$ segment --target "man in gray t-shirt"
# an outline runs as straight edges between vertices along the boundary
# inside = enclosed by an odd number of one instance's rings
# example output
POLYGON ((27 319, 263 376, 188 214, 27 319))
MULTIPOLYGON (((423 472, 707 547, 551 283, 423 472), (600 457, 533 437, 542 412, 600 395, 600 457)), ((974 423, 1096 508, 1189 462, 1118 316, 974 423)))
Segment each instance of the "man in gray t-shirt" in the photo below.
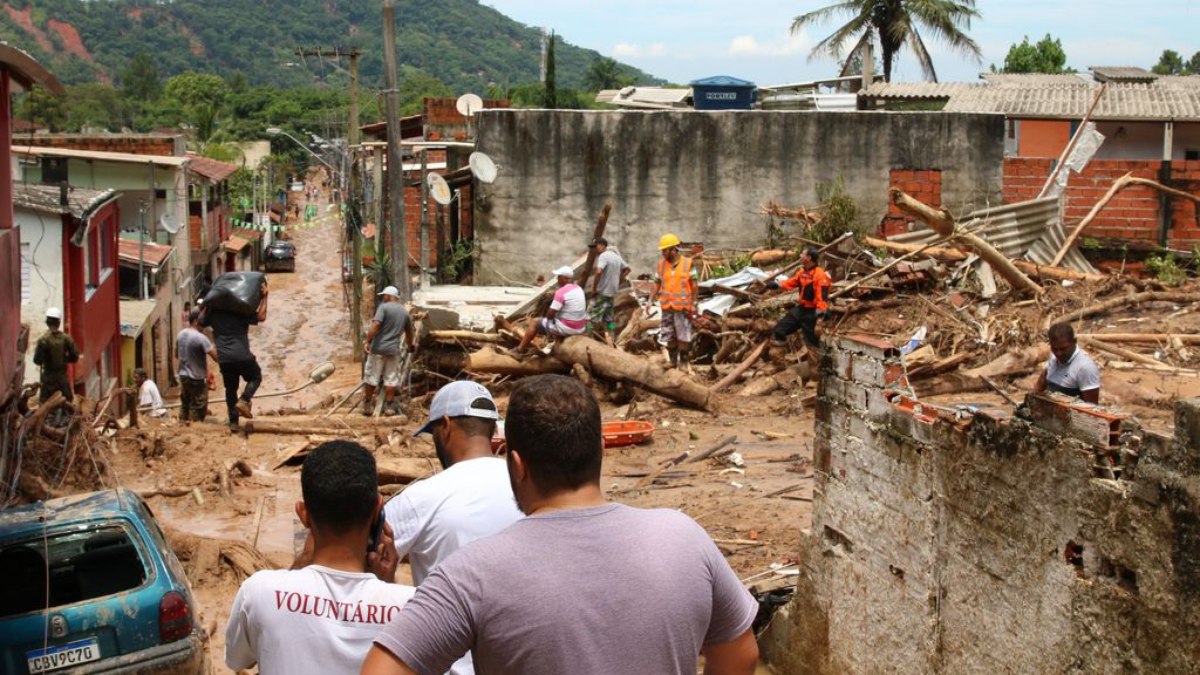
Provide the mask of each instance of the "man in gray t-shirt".
POLYGON ((206 335, 199 330, 201 313, 199 309, 193 309, 188 312, 188 326, 177 335, 176 342, 178 361, 178 376, 181 386, 181 405, 180 420, 186 424, 192 420, 202 422, 207 414, 208 384, 208 371, 206 358, 212 358, 215 363, 218 357, 216 349, 206 335))
POLYGON ((388 416, 398 414, 399 410, 395 395, 401 383, 403 363, 406 354, 401 345, 402 334, 408 352, 414 351, 416 347, 414 330, 407 310, 398 300, 399 291, 393 286, 388 286, 378 295, 382 298, 364 340, 364 348, 366 359, 364 366, 364 379, 365 391, 362 410, 364 415, 370 415, 374 413, 376 391, 381 384, 385 390, 385 399, 383 414, 388 416))
POLYGON ((516 501, 526 517, 496 535, 475 541, 445 559, 419 587, 413 599, 380 634, 361 671, 366 675, 444 672, 454 660, 470 649, 477 673, 531 673, 695 675, 699 653, 706 655, 706 672, 751 674, 759 654, 751 628, 757 606, 704 530, 686 515, 666 509, 642 510, 606 501, 599 483, 602 449, 600 411, 591 390, 574 378, 550 375, 522 379, 512 392, 506 420, 507 466, 516 501))
POLYGON ((591 246, 597 250, 598 254, 594 264, 594 271, 589 288, 591 299, 589 310, 592 330, 603 337, 611 345, 616 328, 614 311, 615 297, 621 284, 625 281, 631 269, 618 253, 608 249, 608 242, 604 237, 594 239, 591 246))

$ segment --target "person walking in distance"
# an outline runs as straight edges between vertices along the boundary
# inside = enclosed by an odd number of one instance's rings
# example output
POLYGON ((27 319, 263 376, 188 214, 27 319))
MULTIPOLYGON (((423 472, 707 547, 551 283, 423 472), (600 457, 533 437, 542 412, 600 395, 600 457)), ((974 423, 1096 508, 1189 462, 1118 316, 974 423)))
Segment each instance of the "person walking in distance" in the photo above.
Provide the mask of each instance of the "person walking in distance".
POLYGON ((693 330, 692 319, 696 310, 696 300, 698 292, 697 275, 691 258, 683 255, 680 251, 681 240, 674 233, 667 233, 660 238, 659 245, 661 256, 656 268, 655 285, 647 310, 657 301, 662 312, 660 339, 667 347, 671 368, 680 366, 689 370, 690 345, 693 330))
POLYGON ((589 311, 593 330, 609 344, 613 343, 616 326, 614 313, 615 297, 620 287, 625 281, 631 270, 628 264, 614 251, 609 250, 607 240, 601 237, 594 240, 591 245, 597 252, 592 279, 590 285, 591 303, 589 311))
POLYGON ((415 334, 409 313, 398 300, 399 292, 395 286, 388 286, 378 295, 382 298, 364 340, 365 361, 364 368, 364 381, 365 391, 362 411, 365 416, 373 414, 377 387, 384 386, 385 399, 382 413, 386 416, 396 415, 401 411, 395 397, 402 382, 402 365, 406 354, 416 350, 415 334), (402 347, 400 338, 402 334, 405 339, 402 347))
POLYGON ((60 392, 67 401, 73 401, 73 393, 68 371, 68 365, 79 362, 80 354, 72 337, 60 329, 62 320, 62 310, 56 307, 47 308, 45 319, 48 331, 39 338, 35 346, 33 364, 40 366, 40 379, 39 402, 45 403, 56 392, 60 392))
POLYGON ((264 281, 259 303, 254 314, 249 316, 214 308, 206 304, 201 311, 200 326, 213 328, 217 358, 224 384, 230 431, 237 432, 239 416, 253 419, 252 400, 263 379, 261 369, 249 346, 248 327, 266 320, 268 309, 268 289, 264 281), (238 390, 241 379, 247 384, 239 396, 238 390))
POLYGON ((751 626, 759 607, 704 529, 687 515, 671 509, 639 509, 607 501, 600 483, 603 451, 600 408, 590 388, 572 377, 548 375, 523 378, 512 390, 506 422, 507 470, 517 503, 525 517, 499 533, 468 544, 444 561, 426 578, 404 610, 381 631, 361 670, 364 675, 444 673, 453 661, 470 649, 477 674, 530 673, 695 675, 700 653, 705 654, 705 674, 751 675, 759 654, 751 626))
POLYGON ((177 335, 176 346, 178 361, 177 372, 181 387, 181 399, 180 420, 188 425, 191 421, 203 422, 207 414, 208 392, 208 376, 207 357, 217 362, 218 358, 216 349, 206 335, 200 331, 200 320, 201 310, 193 309, 188 314, 186 327, 177 335))
MULTIPOLYGON (((500 415, 489 390, 475 382, 463 380, 447 384, 438 391, 430 405, 428 422, 413 434, 430 433, 443 471, 409 486, 384 506, 385 518, 393 533, 398 557, 408 559, 411 564, 413 582, 419 587, 447 556, 471 542, 500 532, 522 517, 515 502, 504 459, 493 454, 491 441, 500 415)), ((450 668, 451 675, 469 675, 474 672, 471 657, 468 653, 450 668)))
POLYGON ((801 256, 801 267, 794 276, 780 283, 772 280, 765 286, 769 289, 798 290, 798 301, 775 325, 772 336, 773 345, 780 348, 785 345, 787 337, 798 330, 802 331, 806 346, 806 356, 812 377, 816 378, 819 368, 817 350, 821 343, 816 328, 818 319, 824 319, 828 312, 828 295, 831 284, 830 276, 817 264, 819 256, 817 249, 809 247, 801 256))

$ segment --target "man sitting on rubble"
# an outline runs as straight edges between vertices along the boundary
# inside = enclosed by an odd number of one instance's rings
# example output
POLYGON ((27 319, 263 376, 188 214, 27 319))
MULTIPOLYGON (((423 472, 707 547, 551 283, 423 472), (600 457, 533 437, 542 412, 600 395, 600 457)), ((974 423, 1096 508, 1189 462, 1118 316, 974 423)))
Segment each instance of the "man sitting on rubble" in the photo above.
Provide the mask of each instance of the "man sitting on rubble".
POLYGON ((814 377, 818 370, 817 349, 820 345, 820 339, 816 329, 817 321, 826 317, 828 310, 828 294, 831 283, 829 276, 817 263, 819 255, 817 249, 809 247, 801 256, 801 267, 794 276, 780 283, 772 280, 766 284, 768 289, 798 290, 798 302, 775 324, 772 341, 774 346, 781 347, 785 344, 787 337, 798 330, 802 331, 806 347, 806 359, 814 377))
POLYGON ((135 384, 138 388, 138 408, 145 412, 147 416, 156 418, 165 416, 167 412, 159 389, 154 381, 149 378, 147 372, 142 368, 135 368, 133 375, 135 384))
POLYGON ((576 675, 607 675, 617 673, 696 674, 699 653, 706 655, 706 673, 751 674, 759 654, 751 627, 758 606, 703 528, 678 510, 634 508, 607 501, 600 484, 602 455, 601 414, 592 390, 575 379, 557 374, 523 378, 512 391, 506 425, 508 474, 518 506, 527 516, 498 534, 470 543, 442 562, 420 586, 412 601, 380 634, 362 669, 365 675, 444 673, 453 661, 470 649, 478 673, 572 673, 576 675))
POLYGON ((1100 385, 1100 374, 1097 366, 1090 356, 1078 347, 1074 331, 1070 324, 1064 322, 1051 325, 1048 334, 1051 353, 1046 368, 1040 375, 1035 387, 1037 392, 1052 391, 1079 398, 1086 402, 1095 404, 1099 403, 1100 385))
MULTIPOLYGON (((413 434, 431 433, 437 455, 444 470, 426 479, 413 483, 385 505, 384 515, 393 532, 397 554, 411 563, 414 584, 419 587, 439 564, 458 549, 478 539, 500 532, 523 517, 516 506, 504 459, 492 452, 492 438, 500 416, 491 394, 483 385, 462 379, 440 388, 430 404, 428 422, 413 434)), ((469 675, 474 672, 469 653, 450 667, 450 675, 469 675)))
POLYGON ((568 266, 562 266, 551 272, 556 276, 558 287, 546 316, 531 323, 516 350, 518 354, 524 352, 538 334, 560 337, 582 334, 587 327, 589 319, 585 294, 582 288, 574 283, 574 270, 568 266))
POLYGON ((367 549, 382 507, 374 456, 363 447, 351 441, 337 440, 321 444, 306 457, 301 474, 302 499, 295 507, 298 518, 310 530, 311 564, 297 569, 259 571, 243 583, 233 603, 226 630, 225 664, 234 672, 258 665, 259 675, 291 675, 297 673, 356 673, 381 627, 396 618, 415 591, 411 586, 392 583, 398 561, 389 528, 384 527, 374 550, 367 549))

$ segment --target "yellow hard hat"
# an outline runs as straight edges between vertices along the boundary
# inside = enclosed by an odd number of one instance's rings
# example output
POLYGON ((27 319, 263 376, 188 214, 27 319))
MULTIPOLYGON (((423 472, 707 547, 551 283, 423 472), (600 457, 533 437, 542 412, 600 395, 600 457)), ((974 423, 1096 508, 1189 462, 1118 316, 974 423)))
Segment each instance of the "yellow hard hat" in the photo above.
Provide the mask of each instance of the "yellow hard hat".
POLYGON ((680 239, 674 233, 667 233, 662 236, 659 241, 659 250, 664 250, 673 247, 679 246, 681 243, 680 239))

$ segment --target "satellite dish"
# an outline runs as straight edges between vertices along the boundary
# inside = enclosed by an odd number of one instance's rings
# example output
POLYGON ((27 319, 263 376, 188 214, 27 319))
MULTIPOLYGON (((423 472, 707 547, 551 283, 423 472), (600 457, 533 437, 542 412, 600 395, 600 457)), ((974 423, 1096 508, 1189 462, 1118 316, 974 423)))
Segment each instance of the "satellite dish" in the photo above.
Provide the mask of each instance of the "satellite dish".
POLYGON ((480 182, 489 184, 494 182, 497 176, 498 171, 496 166, 490 157, 481 152, 472 152, 469 157, 469 165, 472 173, 480 182))
POLYGON ((180 228, 178 224, 174 223, 164 214, 159 216, 158 223, 159 228, 163 229, 168 233, 173 235, 177 233, 180 228))
POLYGON ((456 102, 456 108, 459 113, 465 117, 471 117, 477 112, 484 108, 484 104, 482 98, 470 92, 459 97, 456 102))
POLYGON ((442 176, 431 172, 426 178, 429 189, 429 193, 437 204, 445 205, 449 204, 452 199, 452 195, 449 186, 442 176))

